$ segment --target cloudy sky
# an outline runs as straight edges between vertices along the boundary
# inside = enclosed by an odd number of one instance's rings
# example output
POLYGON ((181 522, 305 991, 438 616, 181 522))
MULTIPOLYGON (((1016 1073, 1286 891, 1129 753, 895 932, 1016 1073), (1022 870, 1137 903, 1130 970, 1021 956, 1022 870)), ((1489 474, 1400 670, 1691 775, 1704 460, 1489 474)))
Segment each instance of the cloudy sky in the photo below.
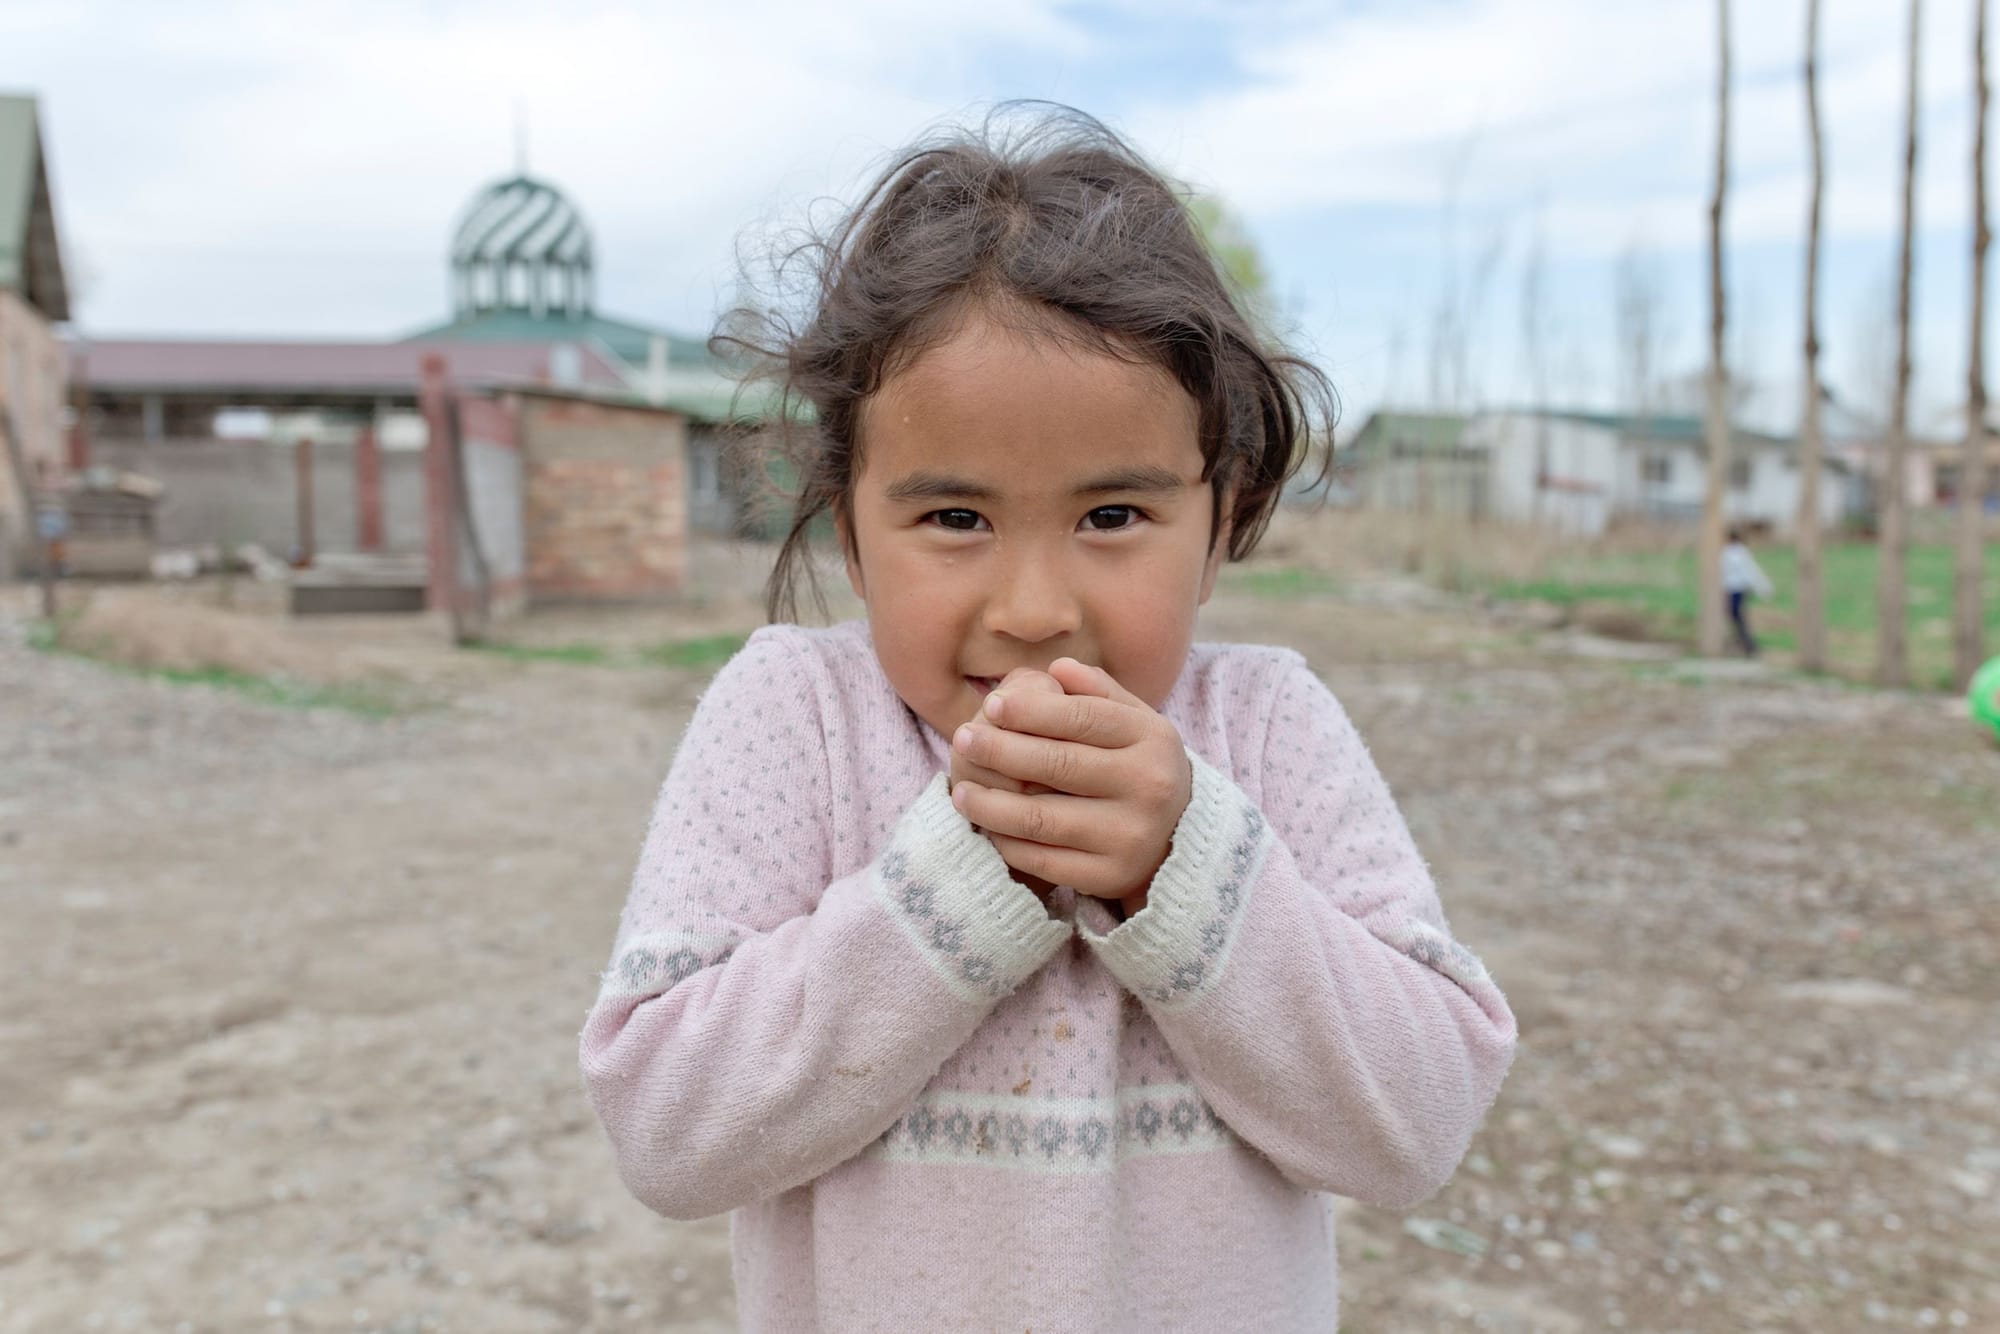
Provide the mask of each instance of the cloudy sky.
MULTIPOLYGON (((0 7, 0 90, 36 93, 83 334, 389 337, 446 315, 445 251, 457 215, 479 186, 511 172, 524 119, 529 167, 571 195, 595 229, 601 311, 688 332, 703 332, 736 281, 738 246, 805 217, 813 200, 849 196, 871 166, 926 127, 1011 97, 1055 98, 1102 116, 1178 177, 1224 197, 1262 250, 1284 319, 1340 386, 1351 423, 1382 402, 1521 402, 1532 392, 1521 307, 1531 253, 1544 255, 1544 365, 1552 400, 1610 407, 1621 393, 1615 277, 1636 253, 1658 289, 1663 373, 1698 369, 1706 340, 1705 214, 1713 143, 1714 0, 1324 0, 1312 4, 1227 0, 846 1, 840 5, 361 0, 259 4, 14 0, 0 7), (1436 376, 1439 312, 1452 307, 1469 327, 1462 376, 1436 376)), ((1883 401, 1891 341, 1906 17, 1891 0, 1824 0, 1821 91, 1830 157, 1823 298, 1827 372, 1838 395, 1861 408, 1883 401)), ((1730 285, 1742 371, 1767 387, 1756 413, 1779 423, 1795 414, 1807 159, 1799 65, 1805 0, 1755 0, 1737 9, 1730 285)), ((1924 8, 1917 294, 1919 421, 1943 422, 1962 389, 1969 303, 1972 0, 1931 0, 1924 8)))

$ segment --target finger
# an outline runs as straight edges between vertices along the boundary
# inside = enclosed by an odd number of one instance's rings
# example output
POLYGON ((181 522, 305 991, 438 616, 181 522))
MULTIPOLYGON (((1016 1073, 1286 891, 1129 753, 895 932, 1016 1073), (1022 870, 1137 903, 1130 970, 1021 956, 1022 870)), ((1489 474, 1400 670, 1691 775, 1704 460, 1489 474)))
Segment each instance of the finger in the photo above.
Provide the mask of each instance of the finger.
POLYGON ((1102 668, 1083 664, 1072 658, 1059 658, 1049 667, 1049 672, 1068 693, 1097 696, 1144 708, 1150 707, 1127 690, 1102 668))
POLYGON ((1017 733, 976 721, 961 728, 954 738, 954 751, 978 765, 1025 783, 1037 784, 1057 792, 1086 797, 1113 796, 1130 784, 1120 781, 1117 753, 1085 744, 1017 733))
POLYGON ((969 780, 998 790, 1030 793, 1050 790, 1038 784, 1024 782, 1011 776, 978 764, 962 753, 954 752, 952 759, 949 781, 954 786, 960 781, 969 780))
POLYGON ((996 688, 996 692, 1006 690, 1027 690, 1058 695, 1064 693, 1061 684, 1048 672, 1026 667, 1021 667, 1010 670, 996 688))
POLYGON ((968 821, 987 833, 1032 843, 1099 853, 1101 804, 1091 799, 1053 793, 1032 796, 990 789, 976 783, 962 782, 952 792, 953 803, 968 821))
POLYGON ((988 837, 1009 867, 1017 873, 1045 882, 1068 885, 1079 893, 1098 898, 1123 898, 1128 890, 1110 883, 1111 873, 1103 856, 1074 849, 1040 844, 989 832, 988 837))
POLYGON ((988 697, 983 712, 986 717, 1009 731, 1109 748, 1133 745, 1146 734, 1147 714, 1129 705, 1100 696, 1029 693, 1005 697, 999 691, 988 697))

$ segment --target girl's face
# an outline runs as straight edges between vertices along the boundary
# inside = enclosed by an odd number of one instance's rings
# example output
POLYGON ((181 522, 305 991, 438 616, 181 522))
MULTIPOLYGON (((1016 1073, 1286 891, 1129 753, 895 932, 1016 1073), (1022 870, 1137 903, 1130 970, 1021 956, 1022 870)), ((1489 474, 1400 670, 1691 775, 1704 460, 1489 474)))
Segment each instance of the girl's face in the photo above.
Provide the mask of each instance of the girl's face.
POLYGON ((861 462, 841 526, 851 584, 867 606, 876 653, 895 690, 920 718, 947 737, 974 714, 990 688, 1017 666, 1042 669, 1064 655, 1101 668, 1154 708, 1163 702, 1185 664, 1198 607, 1209 597, 1226 542, 1211 540, 1211 489, 1203 481, 1195 402, 1166 372, 1013 330, 974 312, 959 331, 886 380, 860 414, 861 462))

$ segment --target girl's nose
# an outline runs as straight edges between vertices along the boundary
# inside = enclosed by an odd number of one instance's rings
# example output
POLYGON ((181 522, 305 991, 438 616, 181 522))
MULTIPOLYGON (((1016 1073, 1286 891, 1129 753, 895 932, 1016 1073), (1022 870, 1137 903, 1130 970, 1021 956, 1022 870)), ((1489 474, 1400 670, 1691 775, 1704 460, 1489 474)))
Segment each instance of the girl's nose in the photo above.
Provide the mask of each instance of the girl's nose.
POLYGON ((1079 632, 1082 623, 1081 604, 1058 559, 1023 553, 1022 558, 1001 562, 996 570, 983 613, 983 626, 988 632, 1028 643, 1038 643, 1079 632))

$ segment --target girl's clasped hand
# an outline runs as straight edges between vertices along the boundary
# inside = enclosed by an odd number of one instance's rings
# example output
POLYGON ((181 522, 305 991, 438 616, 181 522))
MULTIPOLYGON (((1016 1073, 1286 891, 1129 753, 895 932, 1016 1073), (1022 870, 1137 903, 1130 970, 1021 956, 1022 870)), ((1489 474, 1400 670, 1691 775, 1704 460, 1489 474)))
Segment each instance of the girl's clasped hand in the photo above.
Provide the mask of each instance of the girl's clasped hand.
POLYGON ((1122 902, 1128 914, 1143 906, 1144 892, 1170 851, 1173 831, 1190 801, 1192 771, 1176 727, 1101 669, 1059 657, 1046 673, 1022 669, 1010 674, 985 700, 979 714, 955 732, 953 758, 1013 782, 1000 787, 962 769, 953 786, 953 805, 985 833, 1012 869, 1045 881, 1066 884, 1081 893, 1122 902))

